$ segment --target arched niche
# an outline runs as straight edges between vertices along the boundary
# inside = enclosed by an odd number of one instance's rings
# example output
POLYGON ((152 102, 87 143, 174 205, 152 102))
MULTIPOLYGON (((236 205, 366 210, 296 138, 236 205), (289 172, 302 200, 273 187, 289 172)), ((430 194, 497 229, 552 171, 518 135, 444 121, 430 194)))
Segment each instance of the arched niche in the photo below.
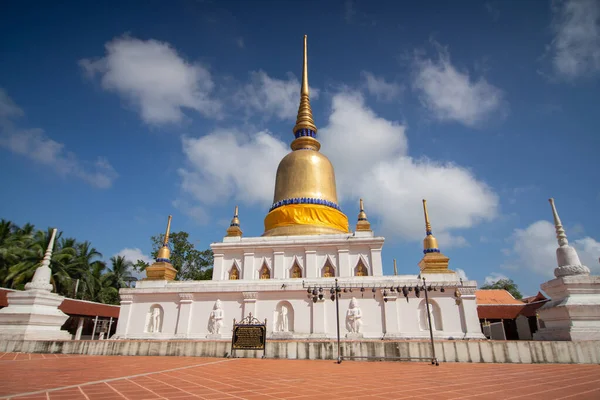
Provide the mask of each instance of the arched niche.
POLYGON ((290 302, 286 301, 280 301, 276 306, 274 311, 273 322, 273 332, 294 332, 294 310, 290 302))
POLYGON ((331 260, 328 256, 327 259, 324 265, 321 270, 321 276, 324 277, 335 277, 336 275, 336 271, 335 267, 331 261, 331 260))
POLYGON ((259 279, 270 279, 272 278, 271 271, 266 261, 264 261, 259 272, 259 279))
POLYGON ((157 304, 153 304, 149 309, 147 313, 144 332, 147 333, 158 333, 162 332, 163 319, 164 315, 164 311, 161 305, 157 304))
MULTIPOLYGON (((442 318, 441 313, 441 309, 435 300, 429 300, 430 312, 432 324, 432 329, 435 331, 442 331, 443 329, 442 318)), ((418 309, 419 328, 424 331, 428 331, 429 330, 427 310, 427 304, 424 298, 420 303, 418 309)))
POLYGON ((236 262, 234 262, 229 272, 228 276, 229 280, 239 280, 240 278, 240 270, 236 262))
POLYGON ((357 276, 368 276, 368 269, 365 264, 362 258, 363 257, 359 257, 359 260, 354 270, 354 275, 357 276))
POLYGON ((303 271, 301 266, 297 259, 294 259, 294 261, 291 268, 290 267, 290 272, 289 274, 290 278, 302 278, 303 276, 303 271))

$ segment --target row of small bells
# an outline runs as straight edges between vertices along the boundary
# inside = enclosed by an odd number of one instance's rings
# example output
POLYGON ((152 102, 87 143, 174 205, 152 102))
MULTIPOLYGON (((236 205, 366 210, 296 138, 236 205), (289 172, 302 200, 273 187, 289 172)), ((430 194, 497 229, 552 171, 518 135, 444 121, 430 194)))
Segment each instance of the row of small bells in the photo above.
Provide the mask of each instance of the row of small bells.
MULTIPOLYGON (((307 291, 309 300, 312 296, 313 303, 324 298, 324 289, 320 286, 317 290, 316 286, 313 288, 308 287, 307 291)), ((404 285, 402 288, 393 286, 389 288, 390 293, 396 293, 394 292, 402 293, 408 302, 408 294, 413 291, 413 287, 404 285)), ((420 298, 420 292, 426 290, 430 292, 438 290, 436 286, 429 285, 429 287, 416 285, 414 287, 415 297, 420 298)), ((338 294, 341 298, 341 292, 348 293, 352 293, 352 288, 337 288, 338 294)), ((330 298, 333 302, 335 299, 335 288, 331 287, 329 291, 330 293, 330 298)), ((454 294, 457 299, 461 296, 460 292, 457 287, 454 294)), ((386 303, 387 301, 387 289, 384 288, 383 296, 386 303)), ((360 290, 361 294, 361 298, 364 298, 365 287, 361 287, 360 290)), ((372 287, 373 298, 375 298, 377 287, 372 287)), ((440 292, 445 293, 445 287, 440 287, 440 292)))

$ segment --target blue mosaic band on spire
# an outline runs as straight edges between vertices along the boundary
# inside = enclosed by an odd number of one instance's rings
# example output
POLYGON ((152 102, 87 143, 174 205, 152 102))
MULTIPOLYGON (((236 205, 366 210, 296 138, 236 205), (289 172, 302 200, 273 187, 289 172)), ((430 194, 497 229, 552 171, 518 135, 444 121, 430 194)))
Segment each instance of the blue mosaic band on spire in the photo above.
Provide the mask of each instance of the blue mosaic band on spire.
POLYGON ((156 261, 159 262, 165 262, 170 263, 170 259, 166 258, 157 258, 156 261))
POLYGON ((367 221, 367 218, 358 218, 358 221, 367 221))
POLYGON ((239 227, 240 225, 236 223, 232 223, 231 222, 230 227, 239 227))
POLYGON ((291 199, 287 199, 279 201, 273 204, 269 210, 269 212, 277 208, 288 205, 297 204, 312 204, 321 205, 333 208, 341 212, 341 208, 335 203, 328 200, 312 198, 293 198, 291 199))
POLYGON ((294 131, 295 138, 303 137, 305 136, 309 136, 315 138, 316 136, 316 132, 310 129, 304 128, 300 129, 298 129, 295 133, 294 131))
POLYGON ((432 231, 426 231, 426 234, 427 236, 432 235, 432 231))
POLYGON ((433 248, 429 249, 424 249, 423 252, 424 254, 431 253, 440 253, 440 250, 436 248, 433 248))

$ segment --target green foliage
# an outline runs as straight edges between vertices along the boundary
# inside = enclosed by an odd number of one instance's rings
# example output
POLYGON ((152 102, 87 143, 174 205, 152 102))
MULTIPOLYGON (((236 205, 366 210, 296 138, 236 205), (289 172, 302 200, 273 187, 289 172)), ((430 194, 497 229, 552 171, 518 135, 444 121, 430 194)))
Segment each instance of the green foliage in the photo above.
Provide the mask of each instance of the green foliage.
MULTIPOLYGON (((64 238, 62 232, 57 232, 50 265, 51 271, 51 283, 58 294, 75 298, 112 304, 119 304, 118 289, 125 286, 124 279, 130 275, 129 269, 133 266, 122 257, 115 257, 111 258, 112 269, 108 269, 105 263, 101 261, 102 255, 87 241, 79 242, 72 238, 64 238), (74 293, 75 283, 79 279, 78 292, 74 293)), ((51 234, 51 228, 45 231, 37 230, 30 224, 19 227, 11 222, 3 219, 0 223, 0 283, 5 287, 22 290, 25 284, 31 280, 36 269, 40 265, 49 242, 51 234)))
POLYGON ((511 279, 501 279, 491 284, 485 284, 479 288, 482 289, 503 289, 509 292, 516 299, 522 299, 522 295, 518 288, 518 285, 511 279))
MULTIPOLYGON (((176 279, 181 280, 212 280, 213 253, 211 249, 201 251, 196 249, 194 245, 189 241, 189 233, 183 232, 174 232, 169 235, 169 243, 171 251, 170 259, 173 266, 178 272, 176 279)), ((164 242, 164 234, 160 234, 151 237, 152 247, 152 258, 156 258, 158 253, 164 242)), ((139 259, 133 268, 139 271, 143 271, 149 265, 139 259)))

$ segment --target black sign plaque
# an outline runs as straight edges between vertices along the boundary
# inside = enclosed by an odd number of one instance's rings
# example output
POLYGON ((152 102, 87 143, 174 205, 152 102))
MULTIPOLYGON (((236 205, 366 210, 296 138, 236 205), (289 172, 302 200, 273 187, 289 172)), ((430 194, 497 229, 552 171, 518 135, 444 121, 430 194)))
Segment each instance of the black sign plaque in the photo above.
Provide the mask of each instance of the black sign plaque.
POLYGON ((267 319, 263 323, 249 314, 249 316, 243 319, 237 324, 234 318, 233 324, 232 347, 232 357, 235 357, 235 350, 263 350, 263 358, 265 357, 266 345, 266 327, 267 319))

